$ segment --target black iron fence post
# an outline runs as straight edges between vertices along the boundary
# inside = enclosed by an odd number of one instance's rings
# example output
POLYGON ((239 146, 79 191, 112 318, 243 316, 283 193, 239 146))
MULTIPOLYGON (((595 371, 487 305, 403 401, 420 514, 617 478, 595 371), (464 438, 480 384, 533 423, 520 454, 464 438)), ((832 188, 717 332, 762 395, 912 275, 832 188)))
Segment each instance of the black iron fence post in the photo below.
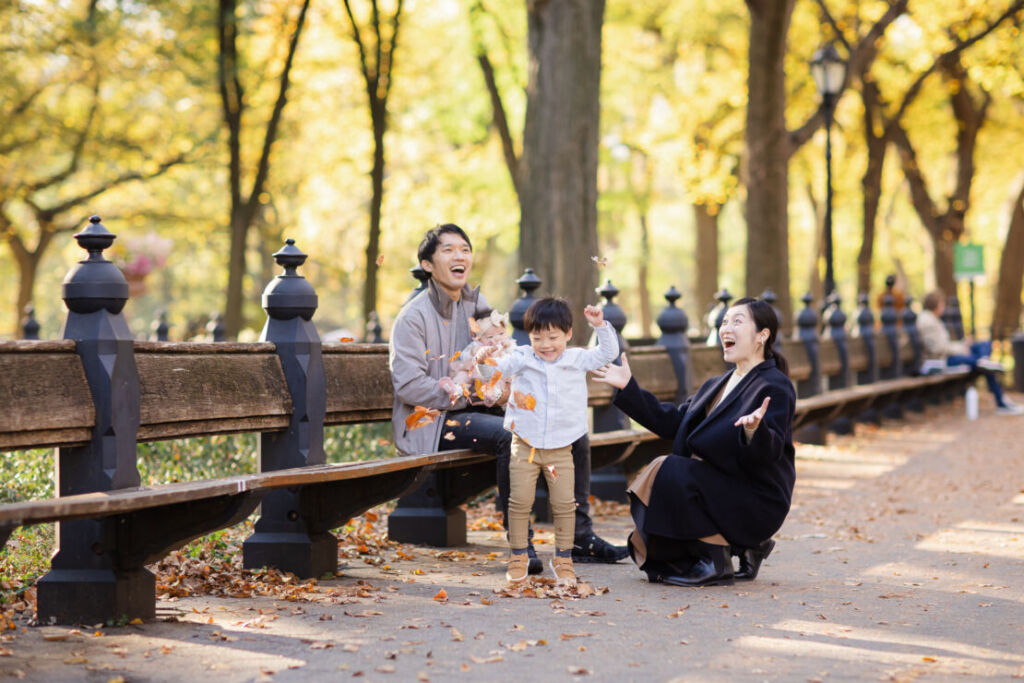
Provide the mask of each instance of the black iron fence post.
MULTIPOLYGON (((135 360, 132 336, 122 311, 129 297, 129 286, 121 271, 101 254, 116 239, 94 215, 88 227, 73 236, 89 256, 73 267, 63 282, 63 298, 69 310, 61 336, 75 341, 95 407, 95 424, 90 442, 86 446, 57 449, 56 484, 58 497, 140 486, 136 455, 136 439, 140 421, 140 382, 135 360)), ((57 523, 57 549, 51 561, 51 570, 38 581, 37 608, 39 622, 86 623, 126 617, 147 619, 154 617, 155 576, 143 567, 122 567, 116 551, 117 521, 113 518, 61 522, 57 523)))
MULTIPOLYGON (((318 298, 311 284, 295 271, 308 257, 294 245, 294 240, 288 238, 284 247, 273 255, 284 271, 269 284, 263 294, 263 306, 268 316, 260 340, 274 342, 292 399, 293 409, 288 429, 282 431, 262 433, 259 441, 260 470, 264 472, 324 463, 324 420, 326 412, 326 387, 321 340, 311 320, 318 304, 318 298)), ((260 517, 251 536, 243 544, 243 564, 247 569, 270 565, 306 577, 313 577, 337 570, 337 540, 328 530, 320 527, 316 518, 309 515, 301 491, 279 489, 267 493, 262 500, 260 517)))

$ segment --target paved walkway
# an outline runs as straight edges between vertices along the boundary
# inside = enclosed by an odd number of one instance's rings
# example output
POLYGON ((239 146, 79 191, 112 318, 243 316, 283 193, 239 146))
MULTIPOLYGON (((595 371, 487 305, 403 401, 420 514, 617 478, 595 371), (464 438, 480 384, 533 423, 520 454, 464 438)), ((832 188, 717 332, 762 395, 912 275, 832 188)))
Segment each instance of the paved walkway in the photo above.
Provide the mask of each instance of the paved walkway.
MULTIPOLYGON (((1 646, 11 654, 0 658, 0 673, 40 680, 155 681, 214 679, 221 681, 350 679, 380 681, 680 680, 695 681, 946 680, 966 675, 1002 680, 1024 677, 1024 417, 997 417, 983 399, 982 416, 972 423, 964 419, 962 401, 877 428, 859 427, 856 437, 830 437, 829 446, 799 446, 795 506, 758 581, 729 587, 686 589, 647 584, 632 564, 578 566, 584 579, 607 592, 582 600, 514 599, 493 594, 503 575, 501 535, 491 531, 471 532, 471 546, 447 553, 421 548, 390 552, 381 566, 350 559, 342 578, 322 583, 315 600, 193 598, 160 602, 159 613, 178 620, 94 631, 52 626, 29 629, 1 646)), ((629 528, 622 514, 598 518, 598 528, 608 537, 622 543, 629 528)))

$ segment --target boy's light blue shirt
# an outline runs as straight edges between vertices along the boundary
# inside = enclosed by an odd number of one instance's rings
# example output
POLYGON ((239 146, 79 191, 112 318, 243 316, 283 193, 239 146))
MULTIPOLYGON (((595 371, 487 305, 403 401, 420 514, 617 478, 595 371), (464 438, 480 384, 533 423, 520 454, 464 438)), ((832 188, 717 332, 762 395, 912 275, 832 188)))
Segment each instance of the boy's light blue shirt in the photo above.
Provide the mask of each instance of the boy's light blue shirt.
POLYGON ((498 366, 481 366, 481 370, 501 371, 503 377, 512 377, 512 395, 506 405, 504 427, 518 435, 534 448, 552 449, 570 445, 588 431, 586 373, 614 361, 618 356, 618 345, 614 329, 607 321, 602 327, 596 327, 597 346, 592 348, 567 348, 557 360, 549 362, 539 358, 530 346, 519 346, 506 356, 498 360, 498 366), (515 404, 515 393, 534 396, 536 403, 533 410, 528 410, 515 404))

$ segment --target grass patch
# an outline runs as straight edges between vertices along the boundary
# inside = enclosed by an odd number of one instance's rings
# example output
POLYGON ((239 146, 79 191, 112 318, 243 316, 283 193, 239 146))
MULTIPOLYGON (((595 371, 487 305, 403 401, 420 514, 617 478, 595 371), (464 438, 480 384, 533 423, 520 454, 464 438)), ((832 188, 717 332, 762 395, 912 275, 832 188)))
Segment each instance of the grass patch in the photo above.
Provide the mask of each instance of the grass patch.
MULTIPOLYGON (((139 444, 137 450, 137 464, 143 486, 227 477, 258 472, 258 434, 250 433, 191 438, 139 444)), ((55 524, 41 524, 16 529, 0 553, 0 605, 20 601, 23 593, 47 570, 54 547, 55 524)), ((6 482, 0 490, 0 504, 54 497, 54 448, 0 453, 0 481, 6 482)), ((324 447, 327 462, 336 463, 392 457, 396 454, 391 441, 391 422, 380 422, 329 427, 325 430, 324 447)), ((181 551, 189 557, 229 552, 235 547, 224 529, 190 543, 181 551)))

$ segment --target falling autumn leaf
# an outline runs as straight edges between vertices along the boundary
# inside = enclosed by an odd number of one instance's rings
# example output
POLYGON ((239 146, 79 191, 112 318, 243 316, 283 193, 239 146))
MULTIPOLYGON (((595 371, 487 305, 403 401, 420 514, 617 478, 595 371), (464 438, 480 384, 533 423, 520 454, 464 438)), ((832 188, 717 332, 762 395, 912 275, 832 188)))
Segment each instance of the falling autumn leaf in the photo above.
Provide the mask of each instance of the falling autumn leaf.
POLYGON ((383 265, 384 261, 384 255, 382 254, 377 257, 377 258, 375 262, 378 267, 383 265))
POLYGON ((446 432, 444 436, 442 437, 444 440, 453 441, 456 439, 456 435, 452 432, 446 432))
POLYGON ((482 359, 481 363, 490 366, 497 366, 498 363, 497 360, 492 357, 487 357, 482 359))
POLYGON ((458 359, 461 355, 461 351, 457 351, 449 360, 451 361, 449 362, 453 362, 458 359))
POLYGON ((468 322, 470 331, 473 335, 477 335, 480 331, 480 326, 478 322, 474 319, 470 318, 468 322))
POLYGON ((555 465, 548 465, 547 468, 551 474, 552 480, 557 480, 558 476, 555 465))
POLYGON ((342 337, 338 340, 343 343, 350 343, 355 341, 354 338, 350 337, 342 337))
POLYGON ((599 268, 603 268, 608 263, 608 259, 606 257, 598 256, 592 256, 591 259, 597 264, 599 268))
POLYGON ((533 447, 531 447, 528 459, 528 463, 533 463, 534 461, 535 453, 536 449, 533 447))
POLYGON ((409 416, 406 417, 406 426, 409 431, 414 430, 432 423, 439 417, 440 411, 436 409, 428 408, 424 406, 417 405, 409 416))

